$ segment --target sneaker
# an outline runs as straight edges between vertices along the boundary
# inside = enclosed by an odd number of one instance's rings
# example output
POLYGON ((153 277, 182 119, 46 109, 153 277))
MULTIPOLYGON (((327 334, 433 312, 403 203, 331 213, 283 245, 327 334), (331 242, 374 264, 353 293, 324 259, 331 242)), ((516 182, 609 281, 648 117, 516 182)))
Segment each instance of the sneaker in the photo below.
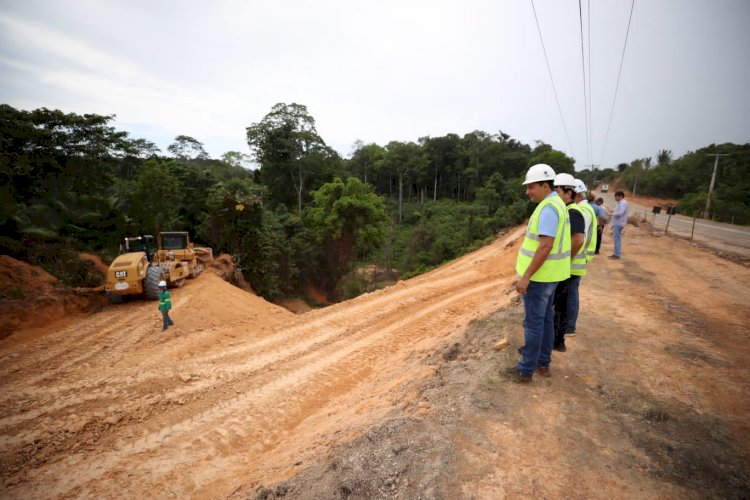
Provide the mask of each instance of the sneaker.
POLYGON ((561 343, 563 344, 553 346, 553 350, 561 352, 566 352, 566 347, 564 343, 561 343))
POLYGON ((622 258, 619 256, 613 255, 611 255, 607 258, 612 259, 614 259, 617 260, 622 258))
POLYGON ((547 377, 551 377, 550 369, 549 366, 545 366, 547 367, 539 367, 535 370, 540 376, 547 377))
POLYGON ((532 381, 533 375, 524 375, 518 371, 517 367, 513 366, 505 370, 505 374, 510 376, 512 381, 520 383, 529 383, 532 381))
POLYGON ((572 332, 567 332, 563 335, 566 337, 574 337, 576 336, 576 332, 574 331, 572 332))

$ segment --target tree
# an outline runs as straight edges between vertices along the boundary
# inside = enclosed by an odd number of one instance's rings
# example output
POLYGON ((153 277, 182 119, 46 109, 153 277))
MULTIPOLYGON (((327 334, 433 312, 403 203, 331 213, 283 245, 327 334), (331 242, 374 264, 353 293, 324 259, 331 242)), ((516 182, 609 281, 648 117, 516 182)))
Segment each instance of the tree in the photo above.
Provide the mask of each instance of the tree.
POLYGON ((420 139, 426 151, 430 169, 432 172, 433 201, 437 201, 437 195, 440 181, 445 177, 448 168, 456 163, 461 153, 461 140, 457 134, 449 134, 445 136, 432 138, 428 137, 420 139))
POLYGON ((316 131, 314 118, 308 113, 306 106, 294 103, 290 104, 278 103, 272 109, 262 120, 247 127, 247 140, 256 161, 261 165, 260 176, 262 183, 270 188, 271 201, 274 206, 281 203, 291 206, 296 199, 298 214, 302 214, 303 198, 307 191, 309 182, 314 178, 323 179, 340 165, 340 159, 336 153, 326 145, 316 131))
POLYGON ((155 234, 161 231, 173 230, 181 204, 182 195, 179 180, 174 176, 165 162, 153 159, 146 161, 141 171, 136 178, 130 198, 130 210, 136 231, 155 234))
POLYGON ((366 183, 368 183, 368 172, 372 178, 372 173, 377 163, 385 156, 385 152, 384 148, 376 144, 366 144, 358 140, 355 144, 356 147, 349 162, 350 171, 362 179, 366 183))
POLYGON ((542 152, 536 153, 529 159, 529 166, 540 163, 543 163, 549 165, 554 169, 555 173, 567 173, 575 175, 575 160, 569 157, 562 152, 554 150, 550 149, 544 149, 542 152))
POLYGON ((383 198, 374 194, 371 187, 354 177, 349 177, 346 182, 337 177, 313 193, 313 205, 306 211, 305 220, 318 241, 322 243, 326 249, 323 253, 318 277, 323 287, 332 295, 340 279, 349 271, 351 263, 357 256, 357 252, 376 247, 385 239, 385 225, 388 219, 383 198))
POLYGON ((248 168, 251 159, 248 155, 235 151, 227 151, 222 155, 221 160, 226 163, 236 168, 248 168))
POLYGON ((672 154, 671 150, 662 149, 658 151, 657 156, 657 165, 665 165, 671 163, 672 159, 672 154))
POLYGON ((133 156, 142 159, 151 158, 157 156, 161 153, 160 149, 152 142, 145 139, 136 139, 131 141, 129 151, 133 156))
POLYGON ((391 141, 386 147, 386 154, 384 160, 386 167, 398 177, 398 216, 399 222, 402 221, 403 189, 405 177, 410 173, 416 172, 428 164, 427 158, 424 154, 422 149, 419 145, 412 142, 406 143, 395 141, 391 141))
POLYGON ((175 141, 167 149, 175 158, 183 160, 189 160, 194 159, 201 160, 205 160, 209 159, 209 155, 204 149, 203 144, 197 140, 189 136, 184 135, 180 135, 175 138, 175 141))
POLYGON ((43 108, 30 111, 18 110, 4 103, 0 107, 0 225, 0 246, 10 253, 24 258, 24 253, 33 251, 35 246, 51 247, 62 238, 72 237, 95 244, 108 239, 93 227, 103 228, 114 222, 105 218, 109 213, 109 199, 116 183, 114 177, 117 164, 132 155, 138 141, 131 141, 126 132, 117 131, 108 124, 115 117, 90 114, 81 115, 43 108))

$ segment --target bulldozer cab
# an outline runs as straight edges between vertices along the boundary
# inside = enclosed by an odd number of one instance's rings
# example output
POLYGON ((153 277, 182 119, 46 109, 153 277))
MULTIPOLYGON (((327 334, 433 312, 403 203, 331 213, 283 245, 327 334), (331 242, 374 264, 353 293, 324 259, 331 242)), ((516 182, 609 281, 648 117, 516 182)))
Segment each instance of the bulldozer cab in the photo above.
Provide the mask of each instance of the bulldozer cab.
POLYGON ((187 232, 160 232, 158 236, 158 251, 156 252, 155 261, 159 262, 174 261, 192 261, 195 257, 195 253, 187 232))
POLYGON ((159 244, 159 248, 163 250, 178 250, 187 249, 189 246, 189 240, 188 233, 184 232, 162 232, 158 234, 160 239, 159 244))
POLYGON ((120 245, 120 252, 121 254, 133 252, 145 252, 150 262, 156 249, 155 240, 154 236, 150 235, 142 235, 135 237, 125 237, 120 245))

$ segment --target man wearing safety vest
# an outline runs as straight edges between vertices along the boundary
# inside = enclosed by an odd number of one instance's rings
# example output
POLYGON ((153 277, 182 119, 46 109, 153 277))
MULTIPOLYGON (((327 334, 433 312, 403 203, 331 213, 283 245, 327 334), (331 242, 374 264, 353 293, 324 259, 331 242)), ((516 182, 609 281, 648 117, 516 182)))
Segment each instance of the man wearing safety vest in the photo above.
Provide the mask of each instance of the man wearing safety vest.
POLYGON ((526 194, 532 201, 538 204, 530 218, 525 236, 517 258, 516 271, 519 276, 516 289, 523 297, 525 311, 524 322, 524 346, 520 349, 522 360, 507 371, 519 382, 531 382, 535 371, 542 376, 550 376, 551 355, 554 338, 553 315, 553 296, 557 283, 570 277, 570 258, 571 244, 568 213, 562 200, 554 190, 553 185, 555 172, 548 164, 538 164, 530 167, 523 183, 526 187, 526 194))
POLYGON ((555 333, 553 349, 562 352, 566 352, 565 336, 574 335, 579 305, 579 287, 581 276, 585 273, 587 252, 586 247, 587 238, 586 215, 581 207, 574 202, 577 195, 579 181, 569 174, 560 172, 555 179, 555 189, 566 205, 570 221, 569 229, 571 236, 571 262, 570 277, 558 284, 554 296, 554 329, 555 333))
MULTIPOLYGON (((586 228, 586 236, 585 240, 586 258, 587 263, 592 261, 596 252, 596 236, 598 229, 598 215, 586 196, 587 187, 583 181, 579 179, 575 179, 576 185, 576 194, 575 201, 580 207, 583 210, 586 228)), ((586 274, 584 269, 582 276, 586 274)))

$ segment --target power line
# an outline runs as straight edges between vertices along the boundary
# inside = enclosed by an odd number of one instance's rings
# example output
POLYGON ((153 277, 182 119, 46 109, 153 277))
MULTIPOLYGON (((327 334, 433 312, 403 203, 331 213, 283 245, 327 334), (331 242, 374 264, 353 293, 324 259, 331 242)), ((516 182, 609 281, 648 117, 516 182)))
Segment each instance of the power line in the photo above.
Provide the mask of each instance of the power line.
POLYGON ((592 114, 592 93, 591 78, 592 70, 591 47, 591 2, 588 0, 587 5, 587 9, 588 23, 587 27, 588 31, 588 81, 589 117, 588 122, 590 142, 589 143, 589 150, 588 152, 590 161, 592 158, 593 129, 592 114))
POLYGON ((584 108, 585 128, 587 157, 588 163, 591 163, 591 142, 589 124, 589 101, 587 95, 586 70, 586 65, 584 51, 583 20, 582 22, 582 5, 581 0, 579 0, 579 13, 580 29, 581 49, 582 71, 582 77, 584 100, 583 98, 584 108))
POLYGON ((534 0, 530 0, 534 14, 535 19, 546 62, 551 83, 552 83, 554 93, 558 109, 568 143, 572 156, 575 156, 568 132, 568 130, 564 119, 558 95, 554 82, 549 61, 543 39, 536 11, 534 4, 534 0))
POLYGON ((622 70, 628 39, 632 18, 635 0, 632 0, 630 14, 625 39, 618 75, 612 107, 608 124, 607 131, 605 135, 604 145, 602 150, 600 164, 603 160, 606 149, 614 111, 622 70))

